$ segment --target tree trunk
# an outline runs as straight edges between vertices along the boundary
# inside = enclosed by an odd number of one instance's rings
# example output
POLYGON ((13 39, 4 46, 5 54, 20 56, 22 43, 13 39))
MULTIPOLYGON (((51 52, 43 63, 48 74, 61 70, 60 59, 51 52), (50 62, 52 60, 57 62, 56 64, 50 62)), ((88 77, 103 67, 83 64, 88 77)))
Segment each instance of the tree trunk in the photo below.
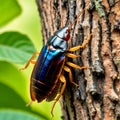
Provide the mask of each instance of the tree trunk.
POLYGON ((120 0, 85 0, 36 0, 41 18, 43 38, 45 43, 50 36, 54 34, 54 32, 58 30, 62 27, 69 23, 72 23, 80 12, 82 12, 82 14, 79 18, 71 31, 71 38, 68 43, 68 48, 78 45, 82 44, 89 34, 92 33, 93 35, 91 40, 88 44, 85 49, 77 51, 76 54, 78 54, 82 57, 71 60, 77 64, 81 66, 88 66, 88 69, 84 70, 72 69, 73 77, 74 75, 74 80, 80 87, 76 88, 67 81, 67 86, 62 97, 62 108, 63 114, 62 119, 65 120, 120 120, 120 66, 120 8, 120 0), (85 11, 82 10, 85 8, 85 11))

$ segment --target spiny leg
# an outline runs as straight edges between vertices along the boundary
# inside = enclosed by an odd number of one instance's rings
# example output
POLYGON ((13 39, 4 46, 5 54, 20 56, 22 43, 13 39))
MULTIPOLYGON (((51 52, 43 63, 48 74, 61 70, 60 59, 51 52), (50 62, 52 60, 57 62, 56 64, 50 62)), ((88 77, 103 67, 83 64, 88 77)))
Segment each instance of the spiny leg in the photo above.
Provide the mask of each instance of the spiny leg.
POLYGON ((73 80, 72 73, 69 67, 65 66, 64 65, 64 69, 67 73, 68 71, 70 82, 76 86, 78 86, 73 80))
POLYGON ((85 48, 88 43, 90 40, 92 36, 92 34, 90 34, 85 41, 85 42, 82 43, 84 44, 74 47, 71 48, 67 51, 69 52, 73 52, 78 50, 82 48, 85 48))
POLYGON ((64 76, 62 75, 60 75, 60 79, 59 77, 60 81, 64 84, 63 85, 59 94, 55 100, 52 107, 51 111, 52 117, 53 115, 53 110, 55 106, 55 105, 58 101, 62 95, 65 89, 66 85, 66 80, 64 76))
POLYGON ((38 50, 37 52, 35 52, 29 60, 24 67, 19 70, 23 70, 26 69, 29 65, 30 63, 35 64, 36 62, 37 61, 33 59, 35 58, 37 54, 39 54, 38 50))

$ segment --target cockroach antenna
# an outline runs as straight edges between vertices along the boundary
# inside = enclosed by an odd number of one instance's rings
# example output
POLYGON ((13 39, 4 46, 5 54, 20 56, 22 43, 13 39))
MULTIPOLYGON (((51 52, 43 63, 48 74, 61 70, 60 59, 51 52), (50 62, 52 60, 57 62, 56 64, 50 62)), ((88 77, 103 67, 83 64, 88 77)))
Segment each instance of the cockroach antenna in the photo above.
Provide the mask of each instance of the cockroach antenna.
POLYGON ((72 27, 77 21, 82 14, 87 8, 89 4, 89 2, 86 7, 80 12, 79 13, 74 21, 68 26, 68 27, 69 32, 72 28, 72 27))

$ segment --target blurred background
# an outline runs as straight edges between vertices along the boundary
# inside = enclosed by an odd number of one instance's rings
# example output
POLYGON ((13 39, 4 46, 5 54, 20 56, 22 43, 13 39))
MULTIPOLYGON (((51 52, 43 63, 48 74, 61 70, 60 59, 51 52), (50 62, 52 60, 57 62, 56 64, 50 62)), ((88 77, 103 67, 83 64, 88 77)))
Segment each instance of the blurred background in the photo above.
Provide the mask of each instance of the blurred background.
MULTIPOLYGON (((33 65, 31 65, 26 69, 23 72, 18 69, 22 68, 30 57, 36 50, 39 51, 42 47, 43 46, 41 30, 40 19, 35 0, 0 0, 0 6, 1 4, 0 11, 0 120, 48 120, 52 118, 50 112, 53 102, 48 102, 42 101, 44 102, 40 103, 33 102, 30 106, 26 107, 26 105, 30 100, 30 93, 29 89, 30 85, 30 78, 33 67, 33 65)), ((61 109, 59 103, 56 104, 54 111, 54 120, 61 120, 61 109)))

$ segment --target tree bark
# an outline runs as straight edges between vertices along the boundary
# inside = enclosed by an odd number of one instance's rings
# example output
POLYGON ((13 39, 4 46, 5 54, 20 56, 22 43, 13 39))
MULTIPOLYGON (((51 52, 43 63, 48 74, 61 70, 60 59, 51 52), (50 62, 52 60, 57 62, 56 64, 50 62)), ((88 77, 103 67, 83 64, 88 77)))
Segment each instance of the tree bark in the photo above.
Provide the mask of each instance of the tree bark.
POLYGON ((120 0, 61 0, 36 0, 41 18, 43 38, 44 42, 46 42, 50 36, 54 34, 54 32, 58 30, 62 27, 69 23, 72 23, 80 12, 82 12, 82 14, 76 23, 71 31, 71 38, 68 43, 68 48, 78 45, 82 44, 89 34, 92 33, 93 35, 91 40, 85 49, 77 51, 76 54, 79 54, 81 57, 77 59, 73 59, 72 61, 77 64, 81 66, 88 66, 88 69, 84 70, 71 69, 74 77, 74 81, 80 86, 77 88, 70 84, 67 78, 67 86, 62 97, 62 105, 61 103, 63 114, 62 119, 65 120, 120 120, 120 0), (85 11, 82 10, 85 8, 85 11))

